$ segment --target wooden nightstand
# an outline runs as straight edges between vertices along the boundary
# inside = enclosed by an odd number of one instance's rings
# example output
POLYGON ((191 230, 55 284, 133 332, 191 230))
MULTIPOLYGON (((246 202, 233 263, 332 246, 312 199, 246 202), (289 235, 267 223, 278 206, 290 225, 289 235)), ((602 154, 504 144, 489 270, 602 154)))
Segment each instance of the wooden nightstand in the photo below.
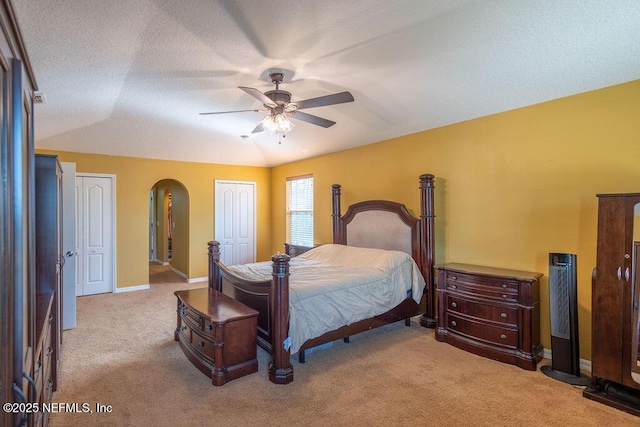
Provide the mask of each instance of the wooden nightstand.
POLYGON ((174 339, 178 341, 185 355, 198 369, 211 378, 213 385, 220 386, 227 382, 258 370, 257 353, 257 320, 258 312, 209 287, 174 292, 177 298, 177 326, 174 339))

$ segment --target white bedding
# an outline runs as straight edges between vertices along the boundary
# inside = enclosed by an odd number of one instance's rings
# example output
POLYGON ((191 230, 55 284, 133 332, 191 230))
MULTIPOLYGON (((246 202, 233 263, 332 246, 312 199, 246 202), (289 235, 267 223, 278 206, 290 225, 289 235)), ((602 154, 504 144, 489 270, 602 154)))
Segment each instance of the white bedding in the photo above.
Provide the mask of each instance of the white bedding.
MULTIPOLYGON (((404 252, 329 244, 320 246, 291 259, 290 263, 289 292, 290 320, 289 333, 291 354, 297 353, 305 341, 341 327, 385 312, 401 303, 410 293, 415 301, 419 303, 425 286, 425 282, 414 260, 404 252)), ((272 268, 270 261, 258 263, 230 266, 228 267, 238 275, 251 280, 271 280, 272 268)))

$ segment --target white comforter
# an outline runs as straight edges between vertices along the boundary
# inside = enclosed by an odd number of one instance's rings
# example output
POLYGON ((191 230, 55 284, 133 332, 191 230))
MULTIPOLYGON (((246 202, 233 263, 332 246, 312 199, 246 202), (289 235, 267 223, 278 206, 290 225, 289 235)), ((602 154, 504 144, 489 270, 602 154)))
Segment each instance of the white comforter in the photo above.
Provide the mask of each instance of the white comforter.
MULTIPOLYGON (((353 247, 329 244, 320 246, 290 260, 289 294, 290 316, 289 336, 291 354, 296 353, 306 340, 317 337, 329 331, 385 312, 399 304, 408 296, 409 291, 416 302, 420 301, 425 286, 425 282, 414 260, 405 252, 353 247)), ((253 280, 271 280, 272 267, 270 262, 265 262, 241 265, 229 266, 237 275, 253 280)))

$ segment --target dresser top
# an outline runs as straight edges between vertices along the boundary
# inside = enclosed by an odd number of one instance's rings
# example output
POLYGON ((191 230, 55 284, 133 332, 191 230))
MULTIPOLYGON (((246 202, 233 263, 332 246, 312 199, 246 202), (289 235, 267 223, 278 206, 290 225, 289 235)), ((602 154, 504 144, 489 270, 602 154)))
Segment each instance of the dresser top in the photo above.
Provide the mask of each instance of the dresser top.
POLYGON ((531 272, 516 270, 492 267, 458 263, 447 263, 447 264, 435 266, 437 270, 441 270, 453 271, 461 273, 478 274, 489 276, 499 276, 505 278, 511 278, 519 280, 532 281, 538 280, 544 274, 536 272, 531 272))
POLYGON ((204 316, 209 318, 213 324, 223 324, 232 320, 237 320, 248 317, 257 316, 258 312, 251 308, 209 287, 206 287, 173 292, 176 296, 192 309, 197 311, 204 316))

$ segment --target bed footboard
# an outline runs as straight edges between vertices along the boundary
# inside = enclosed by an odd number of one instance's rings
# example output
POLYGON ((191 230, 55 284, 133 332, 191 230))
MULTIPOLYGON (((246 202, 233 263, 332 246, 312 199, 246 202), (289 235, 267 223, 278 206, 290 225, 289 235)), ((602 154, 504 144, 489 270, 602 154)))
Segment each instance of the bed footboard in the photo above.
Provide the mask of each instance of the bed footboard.
POLYGON ((272 256, 273 268, 272 281, 257 281, 247 280, 236 275, 220 261, 220 243, 216 241, 210 241, 208 245, 209 265, 209 286, 258 311, 258 344, 271 354, 272 358, 269 368, 269 377, 272 382, 279 384, 286 384, 293 381, 293 368, 290 362, 290 351, 285 348, 285 341, 288 336, 289 324, 289 255, 280 254, 272 256))

